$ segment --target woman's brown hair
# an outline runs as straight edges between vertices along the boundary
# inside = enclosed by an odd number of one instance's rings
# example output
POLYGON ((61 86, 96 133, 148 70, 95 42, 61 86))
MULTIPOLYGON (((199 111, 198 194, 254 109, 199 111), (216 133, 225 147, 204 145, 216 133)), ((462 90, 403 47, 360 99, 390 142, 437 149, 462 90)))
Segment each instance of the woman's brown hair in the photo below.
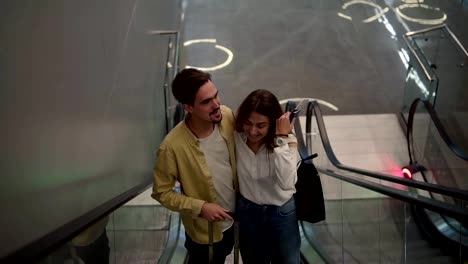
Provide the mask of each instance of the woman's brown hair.
POLYGON ((236 122, 236 131, 240 132, 244 132, 243 127, 244 123, 248 120, 249 117, 252 112, 256 112, 267 117, 270 123, 267 134, 264 140, 266 147, 271 151, 274 147, 273 143, 276 133, 276 121, 283 113, 283 111, 276 96, 268 90, 258 89, 249 94, 241 104, 237 111, 236 122))

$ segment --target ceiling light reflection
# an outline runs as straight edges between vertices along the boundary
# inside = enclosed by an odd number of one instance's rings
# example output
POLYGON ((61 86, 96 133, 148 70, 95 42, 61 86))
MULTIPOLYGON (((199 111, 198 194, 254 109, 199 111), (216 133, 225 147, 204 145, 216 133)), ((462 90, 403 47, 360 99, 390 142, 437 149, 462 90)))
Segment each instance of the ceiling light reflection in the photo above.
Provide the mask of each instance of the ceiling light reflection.
MULTIPOLYGON (((361 21, 364 23, 369 23, 375 20, 376 20, 386 13, 389 9, 388 7, 384 8, 383 8, 377 4, 366 0, 352 0, 342 5, 342 9, 344 10, 348 8, 349 6, 357 4, 362 4, 371 6, 377 9, 378 13, 377 14, 361 21)), ((350 20, 352 20, 352 18, 339 12, 338 11, 338 16, 350 20)))
POLYGON ((413 68, 408 75, 406 79, 406 81, 407 83, 409 79, 413 79, 415 84, 418 86, 422 94, 423 94, 426 100, 430 93, 426 86, 425 85, 421 80, 416 70, 413 68))
POLYGON ((405 58, 408 63, 410 60, 409 54, 407 50, 402 48, 401 51, 405 58))
POLYGON ((379 10, 379 13, 375 15, 364 20, 363 21, 364 23, 368 23, 373 21, 379 18, 385 14, 387 11, 388 13, 389 8, 387 7, 386 7, 383 9, 382 10, 380 6, 379 7, 375 7, 379 10))
POLYGON ((280 105, 284 105, 289 101, 294 101, 297 105, 299 102, 306 101, 317 101, 317 103, 324 105, 335 111, 339 111, 338 107, 324 100, 313 98, 309 98, 303 97, 305 98, 291 98, 283 99, 279 101, 280 105))
POLYGON ((345 15, 339 12, 338 11, 338 16, 342 17, 343 18, 350 20, 352 20, 352 17, 345 15))
MULTIPOLYGON (((222 68, 225 67, 231 63, 233 59, 233 53, 227 48, 223 46, 219 45, 215 45, 214 47, 226 53, 227 54, 227 58, 223 63, 210 67, 201 67, 186 65, 185 68, 195 68, 204 71, 214 71, 222 68)), ((194 40, 189 40, 185 42, 184 41, 184 46, 189 46, 193 44, 200 43, 216 43, 216 39, 192 39, 194 40)))
POLYGON ((442 12, 443 14, 441 18, 433 19, 414 18, 407 15, 403 14, 402 10, 404 9, 415 8, 419 8, 437 11, 441 11, 440 10, 439 8, 423 4, 402 4, 395 9, 396 13, 405 20, 421 24, 428 25, 435 25, 442 24, 447 18, 446 14, 442 12))
POLYGON ((401 60, 405 67, 405 69, 408 69, 409 65, 409 58, 407 56, 406 50, 402 49, 398 51, 398 54, 401 60))
POLYGON ((189 40, 184 42, 184 46, 188 46, 196 43, 216 43, 216 39, 192 39, 194 40, 189 40))
POLYGON ((407 3, 414 3, 419 4, 424 2, 424 0, 401 0, 402 2, 407 3))
MULTIPOLYGON (((397 35, 396 32, 393 27, 389 22, 385 15, 382 15, 378 20, 379 22, 384 24, 385 28, 390 32, 392 38, 395 39, 399 39, 395 36, 397 35)), ((388 8, 387 9, 388 11, 388 8)))

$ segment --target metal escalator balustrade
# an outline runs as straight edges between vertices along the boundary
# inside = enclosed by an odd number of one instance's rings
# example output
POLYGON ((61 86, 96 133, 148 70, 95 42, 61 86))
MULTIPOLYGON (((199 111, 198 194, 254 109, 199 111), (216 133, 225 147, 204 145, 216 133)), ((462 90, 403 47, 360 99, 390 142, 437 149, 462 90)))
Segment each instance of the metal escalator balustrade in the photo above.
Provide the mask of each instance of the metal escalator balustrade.
POLYGON ((438 115, 439 122, 444 126, 446 132, 457 146, 467 153, 468 149, 468 140, 466 136, 468 131, 467 123, 466 121, 468 110, 465 103, 468 95, 465 88, 468 83, 468 51, 464 44, 449 27, 445 24, 441 24, 436 26, 405 33, 403 37, 410 51, 408 72, 405 84, 405 91, 402 108, 403 118, 406 122, 409 109, 411 105, 416 98, 420 98, 428 101, 438 115))
MULTIPOLYGON (((442 25, 407 33, 403 36, 411 52, 402 113, 407 136, 409 159, 409 165, 420 170, 411 178, 414 180, 460 189, 466 192, 468 188, 468 179, 466 175, 468 171, 467 153, 468 145, 466 119, 467 108, 465 103, 467 95, 464 88, 467 84, 468 68, 468 52, 456 35, 443 23, 442 25)), ((421 208, 414 208, 421 220, 427 224, 423 230, 430 241, 444 245, 449 248, 461 240, 466 247, 467 243, 468 224, 421 208)), ((467 201, 445 196, 436 193, 413 190, 417 194, 453 204, 462 208, 467 208, 467 201)))
MULTIPOLYGON (((437 113, 430 102, 420 99, 415 99, 410 109, 407 127, 408 150, 410 158, 410 164, 416 164, 424 169, 421 172, 415 175, 414 179, 420 181, 461 189, 466 192, 468 188, 468 177, 465 176, 468 171, 468 155, 456 144, 461 142, 455 143, 447 132, 444 125, 440 120, 437 113)), ((426 223, 423 232, 425 232, 428 239, 434 243, 438 243, 448 250, 456 246, 461 239, 465 253, 468 249, 468 222, 464 221, 459 221, 448 216, 432 212, 432 211, 420 208, 413 209, 420 217, 420 221, 426 223)), ((430 192, 422 192, 414 189, 416 193, 455 205, 466 210, 468 204, 466 201, 449 197, 443 196, 430 192)), ((459 253, 466 258, 466 253, 463 254, 459 253)))
MULTIPOLYGON (((396 179, 396 177, 350 167, 340 163, 334 154, 327 136, 322 116, 318 104, 311 102, 308 108, 306 135, 310 137, 311 133, 309 125, 312 120, 312 113, 315 113, 314 120, 317 124, 320 134, 320 141, 316 145, 308 137, 307 142, 312 144, 312 151, 326 156, 332 166, 321 168, 317 166, 321 172, 323 178, 330 176, 340 180, 333 183, 338 187, 336 198, 327 200, 327 219, 324 224, 314 225, 306 225, 306 229, 315 230, 314 234, 324 235, 315 241, 328 241, 321 247, 333 256, 334 261, 340 262, 355 261, 359 263, 359 259, 367 261, 375 260, 393 262, 404 259, 406 261, 414 260, 427 261, 431 259, 437 263, 459 263, 463 257, 445 254, 438 249, 432 249, 420 234, 420 224, 412 214, 413 205, 416 204, 420 207, 429 208, 443 214, 449 214, 460 220, 467 220, 467 211, 458 206, 408 192, 409 188, 415 188, 433 191, 449 196, 466 200, 466 192, 451 188, 440 187, 434 184, 419 183, 405 179, 396 179), (376 245, 364 243, 361 236, 357 236, 356 230, 364 228, 358 221, 363 221, 374 227, 365 236, 374 237, 368 241, 375 241, 376 245), (365 192, 369 199, 352 199, 352 197, 346 197, 346 190, 365 192), (368 250, 364 250, 365 246, 350 245, 349 241, 353 244, 364 244, 371 248, 377 245, 379 254, 372 253, 372 258, 366 258, 365 252, 370 254, 368 250), (402 259, 396 259, 385 255, 387 251, 393 252, 402 259), (397 189, 389 187, 389 182, 395 182, 402 186, 397 189), (365 217, 361 217, 359 214, 365 215, 374 220, 365 222, 365 217), (366 209, 383 217, 375 217, 374 213, 369 214, 366 209), (354 184, 343 184, 343 180, 354 184), (413 252, 412 247, 417 248, 413 252), (355 220, 344 218, 349 217, 355 220), (368 178, 368 181, 362 179, 368 178), (354 240, 359 237, 358 241, 354 240), (335 251, 339 251, 338 255, 335 251)), ((295 131, 298 138, 303 141, 301 124, 296 124, 295 131)), ((306 147, 304 143, 299 146, 306 147)), ((307 153, 307 149, 301 151, 307 153)))
MULTIPOLYGON (((313 108, 313 112, 315 112, 316 120, 322 144, 323 144, 326 156, 335 167, 343 170, 378 179, 392 182, 405 185, 406 186, 416 187, 421 189, 455 197, 461 199, 468 200, 468 193, 459 189, 441 186, 434 184, 413 181, 379 173, 344 165, 337 158, 330 144, 324 121, 322 115, 319 104, 313 101, 308 104, 313 108)), ((299 122, 296 124, 295 131, 298 137, 303 137, 299 122)), ((307 134, 310 134, 310 128, 306 128, 307 134)), ((299 144, 300 147, 305 148, 305 144, 299 144)), ((300 152, 308 152, 304 149, 300 152)), ((309 120, 309 115, 307 117, 309 120)), ((310 118, 312 118, 311 114, 310 118)))

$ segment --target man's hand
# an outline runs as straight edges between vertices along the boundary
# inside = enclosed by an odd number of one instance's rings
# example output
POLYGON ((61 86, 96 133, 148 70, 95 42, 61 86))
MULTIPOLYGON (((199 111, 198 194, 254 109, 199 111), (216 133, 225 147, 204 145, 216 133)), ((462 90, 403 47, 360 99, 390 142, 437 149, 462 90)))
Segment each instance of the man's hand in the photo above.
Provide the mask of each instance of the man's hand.
POLYGON ((226 210, 217 204, 211 203, 204 203, 202 207, 201 212, 201 216, 206 219, 210 222, 229 220, 233 221, 232 217, 228 214, 226 210))

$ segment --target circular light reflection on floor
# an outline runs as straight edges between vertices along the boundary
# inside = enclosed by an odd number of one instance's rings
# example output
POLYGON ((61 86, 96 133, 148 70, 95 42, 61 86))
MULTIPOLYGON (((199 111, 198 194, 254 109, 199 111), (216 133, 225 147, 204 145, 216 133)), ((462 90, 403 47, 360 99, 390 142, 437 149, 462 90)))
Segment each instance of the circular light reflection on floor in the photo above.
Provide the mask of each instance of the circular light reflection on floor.
POLYGON ((413 3, 420 4, 424 2, 424 0, 401 0, 402 2, 410 4, 411 3, 413 3))
MULTIPOLYGON (((348 8, 349 6, 357 4, 361 4, 368 5, 377 9, 378 13, 377 14, 361 21, 364 23, 368 23, 378 19, 379 18, 385 14, 390 9, 387 7, 383 8, 377 4, 366 0, 352 0, 342 5, 342 9, 344 10, 348 8)), ((338 16, 350 20, 353 18, 340 12, 338 12, 338 16)))
MULTIPOLYGON (((210 67, 200 67, 196 66, 186 65, 185 68, 195 68, 204 71, 214 71, 225 67, 230 64, 233 58, 233 53, 227 48, 223 46, 219 45, 215 44, 217 45, 214 45, 214 48, 218 49, 226 53, 227 54, 227 58, 223 63, 210 67)), ((200 43, 216 43, 216 39, 192 39, 194 40, 189 40, 185 42, 184 41, 184 46, 189 46, 193 44, 200 43)))
POLYGON ((440 9, 436 7, 434 7, 424 4, 402 4, 395 9, 396 13, 405 20, 421 24, 428 25, 435 25, 442 24, 447 18, 446 14, 442 12, 442 14, 443 14, 441 18, 430 19, 416 18, 403 14, 402 9, 420 8, 429 10, 440 11, 440 9))

